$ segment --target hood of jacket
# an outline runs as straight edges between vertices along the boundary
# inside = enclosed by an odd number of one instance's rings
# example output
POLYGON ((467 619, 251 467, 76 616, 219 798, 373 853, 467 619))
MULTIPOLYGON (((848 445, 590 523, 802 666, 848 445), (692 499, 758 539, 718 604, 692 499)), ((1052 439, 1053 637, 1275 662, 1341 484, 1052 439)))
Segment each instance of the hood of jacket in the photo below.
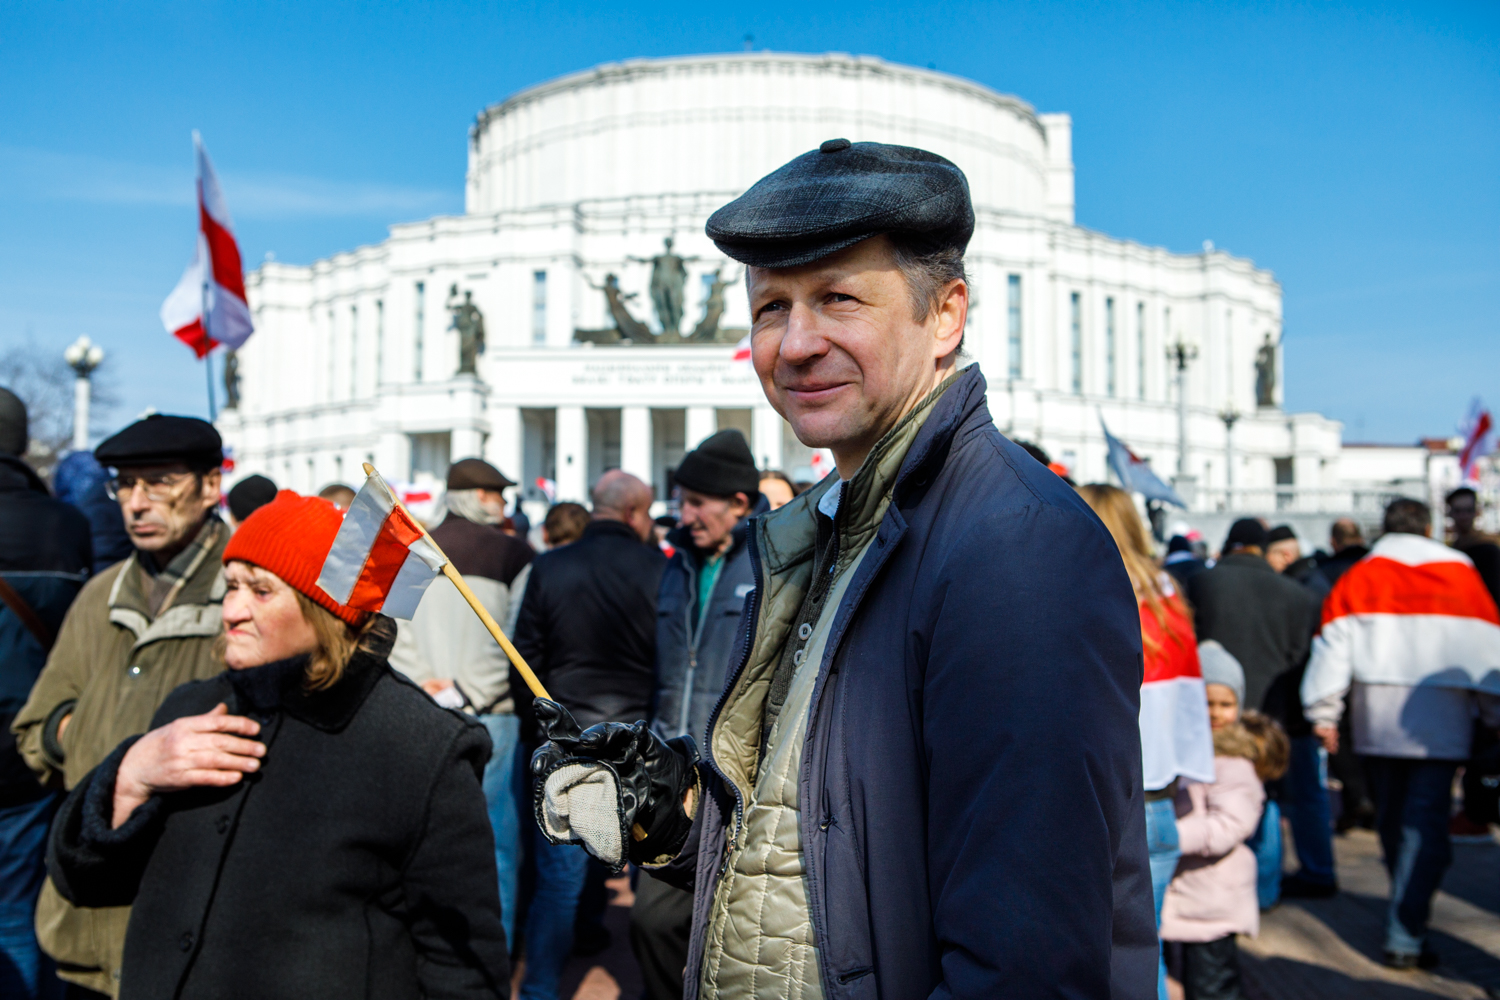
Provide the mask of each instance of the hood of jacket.
POLYGON ((0 492, 11 492, 32 491, 50 495, 48 489, 33 469, 19 457, 0 453, 0 492))

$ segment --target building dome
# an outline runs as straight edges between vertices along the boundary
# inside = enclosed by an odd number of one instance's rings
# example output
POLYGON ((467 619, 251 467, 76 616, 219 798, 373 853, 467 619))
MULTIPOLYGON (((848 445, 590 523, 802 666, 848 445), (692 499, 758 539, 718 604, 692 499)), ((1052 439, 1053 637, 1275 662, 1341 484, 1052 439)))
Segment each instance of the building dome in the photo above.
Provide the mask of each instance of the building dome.
MULTIPOLYGON (((953 76, 845 54, 805 55, 748 51, 744 53, 612 63, 529 88, 482 112, 471 131, 466 210, 472 215, 598 200, 690 194, 734 195, 786 161, 834 137, 918 146, 948 157, 966 171, 976 208, 1031 215, 1049 215, 1049 174, 1065 166, 1067 214, 1071 222, 1071 149, 1066 128, 1049 143, 1049 125, 1025 102, 953 76)), ((1056 177, 1052 179, 1053 204, 1059 201, 1056 177)))

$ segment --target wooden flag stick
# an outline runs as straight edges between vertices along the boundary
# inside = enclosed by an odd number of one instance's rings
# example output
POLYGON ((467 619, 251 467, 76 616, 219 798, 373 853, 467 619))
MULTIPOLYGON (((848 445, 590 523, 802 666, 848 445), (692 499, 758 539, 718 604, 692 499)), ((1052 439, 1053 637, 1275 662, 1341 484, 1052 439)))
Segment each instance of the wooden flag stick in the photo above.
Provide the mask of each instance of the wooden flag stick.
MULTIPOLYGON (((407 513, 444 560, 442 572, 453 584, 504 651, 536 698, 552 699, 535 674, 488 611, 473 592, 419 520, 406 509, 399 498, 391 491, 397 506, 407 513)), ((375 475, 376 471, 370 463, 364 463, 363 468, 367 476, 375 475)))

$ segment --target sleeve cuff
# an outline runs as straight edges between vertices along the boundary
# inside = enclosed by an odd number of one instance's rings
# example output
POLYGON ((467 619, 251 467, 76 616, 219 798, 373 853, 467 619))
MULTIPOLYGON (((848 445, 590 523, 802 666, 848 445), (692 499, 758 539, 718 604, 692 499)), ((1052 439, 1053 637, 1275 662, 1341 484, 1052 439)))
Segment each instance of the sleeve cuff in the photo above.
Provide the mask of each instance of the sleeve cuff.
POLYGON ((85 779, 88 785, 84 797, 80 839, 89 846, 101 852, 128 844, 153 824, 161 811, 162 801, 161 796, 153 796, 134 810, 126 822, 118 828, 112 828, 115 790, 118 769, 125 754, 140 737, 134 736, 123 742, 85 779))
POLYGON ((42 726, 41 741, 42 754, 52 766, 60 768, 64 765, 66 755, 61 745, 58 731, 63 719, 72 713, 77 703, 77 699, 71 699, 61 703, 50 712, 42 726))

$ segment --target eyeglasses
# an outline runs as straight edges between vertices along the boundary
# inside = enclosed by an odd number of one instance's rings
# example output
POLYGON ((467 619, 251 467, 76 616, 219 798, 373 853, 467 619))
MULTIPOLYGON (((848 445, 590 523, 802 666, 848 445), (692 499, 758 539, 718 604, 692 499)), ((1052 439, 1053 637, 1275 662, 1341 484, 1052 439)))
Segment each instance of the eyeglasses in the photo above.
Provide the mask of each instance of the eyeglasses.
POLYGON ((153 502, 159 502, 172 499, 178 487, 184 482, 194 477, 192 473, 161 473, 143 476, 117 475, 105 481, 106 492, 110 499, 118 501, 123 497, 130 497, 138 485, 144 489, 147 499, 153 502))

